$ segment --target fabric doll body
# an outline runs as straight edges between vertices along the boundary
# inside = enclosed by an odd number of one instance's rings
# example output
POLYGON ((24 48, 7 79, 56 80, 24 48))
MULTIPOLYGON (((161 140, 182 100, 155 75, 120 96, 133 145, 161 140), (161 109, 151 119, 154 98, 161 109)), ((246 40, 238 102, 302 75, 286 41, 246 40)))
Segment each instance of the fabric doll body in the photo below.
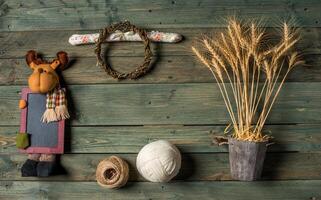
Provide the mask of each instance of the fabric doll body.
MULTIPOLYGON (((39 123, 46 123, 57 122, 61 120, 68 119, 69 115, 67 108, 67 104, 65 94, 65 89, 61 88, 60 87, 58 74, 54 71, 58 68, 62 70, 68 62, 68 58, 65 52, 57 52, 57 58, 50 62, 45 61, 39 58, 38 57, 36 51, 28 51, 26 58, 27 63, 34 72, 29 76, 28 85, 32 92, 46 95, 46 102, 43 102, 42 106, 47 108, 43 113, 38 113, 42 116, 39 123)), ((46 152, 28 153, 28 158, 21 168, 21 172, 23 177, 30 176, 35 176, 44 177, 48 176, 53 175, 55 171, 57 166, 56 159, 56 155, 46 152)), ((29 109, 27 100, 21 99, 19 103, 19 108, 23 109, 27 107, 29 109)), ((32 105, 37 107, 39 105, 32 105)))

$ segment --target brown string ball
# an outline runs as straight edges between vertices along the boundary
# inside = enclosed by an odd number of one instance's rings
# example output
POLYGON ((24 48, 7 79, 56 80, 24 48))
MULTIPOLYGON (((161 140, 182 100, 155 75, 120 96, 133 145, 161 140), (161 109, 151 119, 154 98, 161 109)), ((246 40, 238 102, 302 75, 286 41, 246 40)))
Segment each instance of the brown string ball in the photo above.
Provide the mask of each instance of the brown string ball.
POLYGON ((116 156, 112 156, 110 157, 105 159, 100 162, 97 167, 96 174, 96 179, 98 184, 103 187, 110 188, 119 188, 123 186, 127 183, 129 175, 129 168, 127 163, 122 159, 116 156))

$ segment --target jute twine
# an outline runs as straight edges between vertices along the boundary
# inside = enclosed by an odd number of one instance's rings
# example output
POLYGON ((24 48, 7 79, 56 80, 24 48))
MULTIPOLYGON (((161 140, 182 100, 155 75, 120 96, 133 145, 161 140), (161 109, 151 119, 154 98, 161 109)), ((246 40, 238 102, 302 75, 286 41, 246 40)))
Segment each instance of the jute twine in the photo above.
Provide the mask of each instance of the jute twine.
POLYGON ((100 32, 99 37, 97 40, 96 45, 95 52, 97 60, 97 64, 101 66, 106 72, 108 74, 114 78, 119 79, 124 79, 128 78, 132 79, 136 79, 145 74, 149 71, 151 67, 150 65, 152 57, 152 53, 150 47, 150 41, 145 30, 139 28, 133 25, 130 22, 126 21, 124 22, 120 22, 116 24, 111 25, 105 28, 100 32), (143 63, 131 72, 127 73, 121 73, 113 69, 108 63, 104 61, 101 55, 101 46, 112 32, 113 33, 116 31, 120 31, 124 33, 126 32, 133 31, 134 33, 138 33, 142 40, 143 41, 145 54, 143 63))
POLYGON ((98 184, 103 187, 110 188, 119 188, 123 186, 127 183, 129 175, 129 168, 127 163, 122 159, 116 156, 112 156, 110 157, 105 159, 100 162, 97 167, 96 174, 96 179, 98 184))

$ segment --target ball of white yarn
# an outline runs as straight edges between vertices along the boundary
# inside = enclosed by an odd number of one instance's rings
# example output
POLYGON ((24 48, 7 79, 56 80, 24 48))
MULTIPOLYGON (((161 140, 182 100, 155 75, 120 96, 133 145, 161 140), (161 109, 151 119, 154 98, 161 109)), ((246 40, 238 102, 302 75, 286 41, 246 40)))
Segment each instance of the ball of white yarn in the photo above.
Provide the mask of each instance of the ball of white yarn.
POLYGON ((179 151, 176 146, 165 140, 160 140, 153 142, 146 145, 141 149, 137 157, 136 161, 136 165, 139 172, 144 178, 152 182, 167 182, 177 175, 180 169, 181 165, 181 155, 179 151))

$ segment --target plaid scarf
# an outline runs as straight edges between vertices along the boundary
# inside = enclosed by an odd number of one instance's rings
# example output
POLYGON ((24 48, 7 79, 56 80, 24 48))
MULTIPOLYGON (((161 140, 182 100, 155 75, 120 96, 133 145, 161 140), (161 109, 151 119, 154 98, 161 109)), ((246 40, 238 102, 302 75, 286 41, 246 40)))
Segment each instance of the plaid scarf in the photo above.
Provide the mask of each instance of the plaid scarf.
POLYGON ((70 117, 68 112, 67 105, 67 101, 65 95, 65 89, 63 88, 57 88, 47 93, 46 107, 46 111, 44 113, 41 120, 46 123, 67 119, 70 117))

